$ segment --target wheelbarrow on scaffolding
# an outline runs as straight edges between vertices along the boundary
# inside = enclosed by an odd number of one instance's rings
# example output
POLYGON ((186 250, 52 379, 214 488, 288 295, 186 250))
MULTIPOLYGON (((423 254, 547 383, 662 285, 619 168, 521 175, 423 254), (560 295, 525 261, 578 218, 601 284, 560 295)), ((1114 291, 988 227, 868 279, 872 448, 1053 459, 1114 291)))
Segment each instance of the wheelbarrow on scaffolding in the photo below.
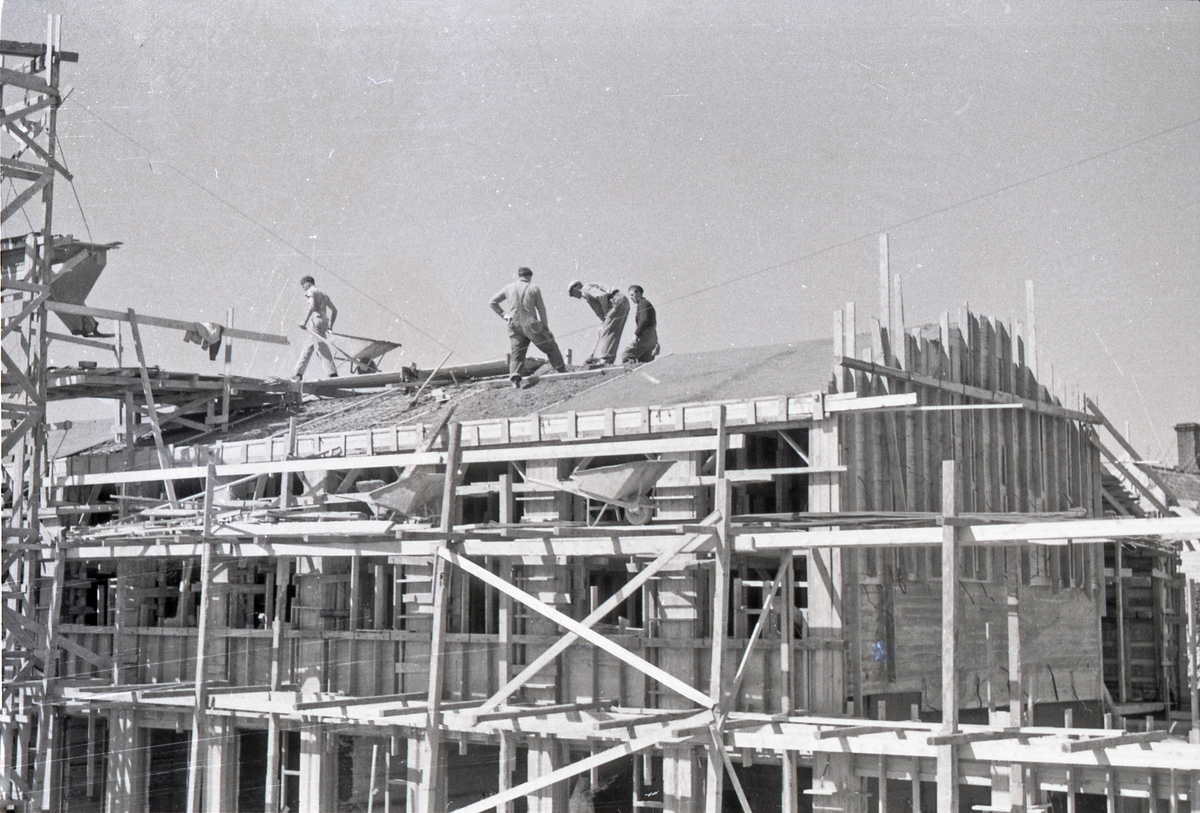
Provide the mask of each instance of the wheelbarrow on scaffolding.
POLYGON ((413 519, 425 519, 440 514, 445 477, 442 473, 416 471, 408 474, 393 482, 381 485, 379 480, 360 481, 357 485, 361 493, 374 513, 397 513, 413 519))
POLYGON ((641 460, 594 468, 577 470, 567 480, 545 481, 527 478, 528 482, 546 486, 585 498, 588 502, 589 526, 597 526, 609 508, 622 508, 627 521, 635 525, 643 525, 649 522, 653 514, 654 505, 649 496, 650 491, 675 461, 667 460, 641 460), (591 501, 601 502, 603 506, 595 519, 591 518, 591 501))

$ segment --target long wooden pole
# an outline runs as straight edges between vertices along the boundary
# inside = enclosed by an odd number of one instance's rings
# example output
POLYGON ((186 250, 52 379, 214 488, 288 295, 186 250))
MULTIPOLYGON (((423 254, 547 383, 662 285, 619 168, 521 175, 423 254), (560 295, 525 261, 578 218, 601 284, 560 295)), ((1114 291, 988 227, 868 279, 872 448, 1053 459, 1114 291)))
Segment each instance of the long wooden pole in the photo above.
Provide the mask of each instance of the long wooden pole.
MULTIPOLYGON (((728 441, 726 408, 722 404, 717 411, 717 448, 715 454, 715 467, 716 483, 714 497, 714 508, 720 515, 712 573, 712 619, 709 688, 710 702, 719 713, 722 709, 725 644, 728 622, 729 584, 732 538, 731 533, 732 489, 726 474, 726 456, 728 441)), ((708 757, 706 767, 705 813, 720 813, 723 809, 724 766, 723 745, 714 738, 708 744, 708 757)))
MULTIPOLYGON (((942 565, 942 734, 957 733, 958 725, 958 592, 957 588, 959 551, 957 526, 952 521, 957 512, 956 473, 954 460, 945 460, 942 467, 942 516, 948 520, 943 526, 942 565)), ((937 813, 959 813, 958 769, 955 744, 937 745, 937 813)))
MULTIPOLYGON (((1190 574, 1185 574, 1186 634, 1188 653, 1187 661, 1191 719, 1190 742, 1200 744, 1200 653, 1197 648, 1200 643, 1200 624, 1196 604, 1197 597, 1196 584, 1190 574)), ((1195 783, 1200 786, 1200 780, 1195 783)), ((1193 806, 1197 806, 1194 799, 1193 806)))
POLYGON ((187 813, 199 813, 201 800, 201 778, 200 774, 202 746, 207 736, 207 707, 206 654, 210 609, 212 597, 213 551, 212 533, 214 506, 213 499, 216 478, 214 465, 209 463, 204 506, 203 543, 201 563, 201 600, 199 613, 195 662, 195 699, 188 771, 187 813))
MULTIPOLYGON (((443 781, 441 759, 441 697, 443 689, 444 643, 450 596, 450 564, 444 556, 437 556, 434 561, 433 586, 433 623, 431 636, 426 726, 419 748, 421 777, 418 795, 418 813, 435 813, 442 808, 440 788, 443 781)), ((452 530, 455 513, 457 473, 461 460, 461 423, 454 422, 449 425, 447 464, 443 490, 441 532, 448 533, 452 530)), ((438 553, 445 553, 444 546, 438 553)))
MULTIPOLYGON (((160 466, 163 470, 171 468, 173 464, 164 442, 145 358, 144 348, 140 336, 137 317, 134 309, 128 309, 128 319, 139 365, 144 397, 155 441, 160 466)), ((169 479, 164 479, 164 485, 171 508, 179 508, 173 481, 169 479)))
MULTIPOLYGON (((272 652, 270 682, 270 689, 272 693, 279 691, 282 679, 282 664, 283 626, 288 584, 290 580, 291 562, 290 557, 279 557, 276 563, 274 613, 272 621, 272 652)), ((266 778, 264 793, 264 808, 267 813, 278 813, 280 806, 280 743, 279 714, 271 713, 268 719, 268 738, 266 778)))

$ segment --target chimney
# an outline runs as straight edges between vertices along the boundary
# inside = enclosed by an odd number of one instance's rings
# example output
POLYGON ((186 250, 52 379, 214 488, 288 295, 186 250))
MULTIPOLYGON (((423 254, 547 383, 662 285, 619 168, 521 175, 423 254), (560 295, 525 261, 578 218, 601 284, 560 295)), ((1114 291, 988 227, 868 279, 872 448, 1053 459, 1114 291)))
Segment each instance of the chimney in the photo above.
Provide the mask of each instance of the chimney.
POLYGON ((1178 466, 1180 470, 1193 473, 1200 473, 1200 424, 1194 423, 1181 423, 1174 427, 1177 434, 1178 454, 1178 466))

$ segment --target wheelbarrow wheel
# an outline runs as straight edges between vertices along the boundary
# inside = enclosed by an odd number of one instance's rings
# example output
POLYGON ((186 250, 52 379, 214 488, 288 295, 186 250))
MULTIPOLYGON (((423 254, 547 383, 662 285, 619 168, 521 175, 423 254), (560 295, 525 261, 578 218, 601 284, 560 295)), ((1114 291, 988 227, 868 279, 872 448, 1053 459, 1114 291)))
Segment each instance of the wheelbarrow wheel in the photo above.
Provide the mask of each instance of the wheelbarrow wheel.
POLYGON ((635 507, 626 507, 624 510, 626 520, 633 525, 644 525, 648 523, 652 517, 653 509, 651 506, 639 506, 635 507))

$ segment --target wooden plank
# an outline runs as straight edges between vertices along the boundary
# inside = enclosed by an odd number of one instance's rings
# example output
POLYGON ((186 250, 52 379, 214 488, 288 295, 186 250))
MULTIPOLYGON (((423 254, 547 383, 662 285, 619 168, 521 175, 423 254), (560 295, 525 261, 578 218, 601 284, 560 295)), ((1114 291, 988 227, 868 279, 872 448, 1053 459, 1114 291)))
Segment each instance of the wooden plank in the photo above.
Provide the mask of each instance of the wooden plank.
POLYGON ((1076 753, 1088 751, 1095 751, 1135 744, 1139 745, 1162 741, 1171 738, 1171 734, 1165 730, 1154 730, 1156 731, 1125 733, 1106 737, 1082 738, 1061 743, 1061 748, 1064 753, 1076 753))
POLYGON ((994 391, 976 386, 929 377, 921 374, 889 367, 873 362, 847 357, 842 358, 840 363, 846 367, 871 374, 943 390, 957 396, 971 398, 992 403, 1020 405, 1023 409, 1066 419, 1088 423, 1100 423, 1099 418, 1086 413, 1068 409, 1048 403, 1018 397, 1010 393, 994 391))
MULTIPOLYGON (((536 460, 556 460, 595 456, 615 456, 715 450, 716 438, 710 435, 680 438, 666 438, 611 442, 555 443, 540 447, 521 447, 464 449, 463 462, 468 464, 536 460)), ((304 472, 344 471, 359 467, 370 468, 404 467, 412 465, 445 465, 445 452, 406 452, 391 454, 293 460, 217 465, 218 477, 237 477, 251 475, 304 472)), ((164 479, 198 479, 204 476, 204 467, 193 466, 162 470, 127 471, 66 475, 55 479, 54 487, 63 487, 140 482, 164 479)), ((742 448, 746 436, 740 433, 729 436, 729 448, 742 448)))
MULTIPOLYGON (((160 469, 166 470, 172 468, 173 462, 164 442, 145 358, 144 349, 141 341, 137 317, 134 310, 130 309, 127 315, 139 365, 144 397, 154 437, 160 469)), ((178 508, 179 504, 176 495, 173 482, 167 478, 163 480, 169 503, 172 508, 178 508)))
MULTIPOLYGON (((47 310, 57 313, 91 316, 97 318, 129 322, 129 313, 52 301, 46 303, 47 310)), ((237 329, 222 326, 222 336, 276 344, 286 345, 290 342, 284 336, 237 329)), ((140 313, 137 318, 142 325, 189 331, 193 329, 196 322, 149 316, 140 313)))

